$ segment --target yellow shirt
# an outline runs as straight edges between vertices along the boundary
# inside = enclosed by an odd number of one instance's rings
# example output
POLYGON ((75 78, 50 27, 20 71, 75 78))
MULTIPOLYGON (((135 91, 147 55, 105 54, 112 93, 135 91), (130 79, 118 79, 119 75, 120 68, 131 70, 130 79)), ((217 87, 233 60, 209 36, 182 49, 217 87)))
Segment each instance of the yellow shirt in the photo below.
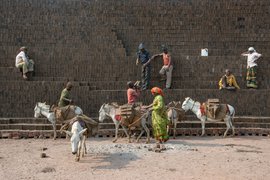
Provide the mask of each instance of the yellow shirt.
MULTIPOLYGON (((226 84, 229 86, 233 86, 237 88, 237 89, 241 89, 240 88, 237 83, 235 78, 234 75, 230 74, 232 75, 226 76, 226 82, 227 80, 226 84)), ((223 86, 222 81, 222 77, 219 82, 219 89, 222 89, 222 84, 223 86)))

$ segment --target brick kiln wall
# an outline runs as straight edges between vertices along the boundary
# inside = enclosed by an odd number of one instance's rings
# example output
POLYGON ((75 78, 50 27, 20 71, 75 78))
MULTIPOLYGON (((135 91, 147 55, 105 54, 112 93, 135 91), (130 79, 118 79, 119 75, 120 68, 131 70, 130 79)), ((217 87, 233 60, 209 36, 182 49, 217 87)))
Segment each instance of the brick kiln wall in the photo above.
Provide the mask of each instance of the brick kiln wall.
MULTIPOLYGON (((166 102, 177 100, 183 101, 185 97, 189 96, 199 101, 204 101, 208 98, 220 98, 222 102, 235 106, 237 115, 269 116, 269 64, 268 60, 270 55, 268 50, 270 43, 269 23, 270 1, 266 0, 215 0, 185 0, 181 1, 167 0, 123 0, 115 1, 101 0, 97 1, 93 0, 84 1, 80 0, 6 0, 1 2, 0 29, 0 117, 26 117, 33 116, 33 109, 37 101, 45 101, 50 104, 56 103, 66 80, 74 81, 75 87, 73 93, 75 102, 90 116, 97 116, 99 108, 102 103, 115 101, 121 104, 126 102, 125 83, 129 80, 136 80, 140 78, 140 67, 135 67, 136 51, 139 43, 144 42, 151 54, 159 53, 161 44, 166 44, 171 52, 174 63, 173 82, 173 90, 169 90, 166 94, 166 102), (259 60, 259 74, 260 88, 256 90, 245 89, 245 75, 246 59, 239 55, 251 45, 265 56, 259 60), (17 50, 22 44, 30 47, 30 54, 36 62, 36 76, 34 81, 27 82, 22 81, 17 70, 13 67, 17 50), (242 89, 235 93, 217 91, 217 82, 226 68, 232 69, 242 89), (201 48, 209 48, 209 57, 199 57, 201 48)), ((161 66, 161 58, 153 62, 152 75, 152 85, 161 85, 158 81, 158 72, 161 66)), ((140 100, 146 103, 150 103, 152 98, 149 92, 144 92, 140 100)))

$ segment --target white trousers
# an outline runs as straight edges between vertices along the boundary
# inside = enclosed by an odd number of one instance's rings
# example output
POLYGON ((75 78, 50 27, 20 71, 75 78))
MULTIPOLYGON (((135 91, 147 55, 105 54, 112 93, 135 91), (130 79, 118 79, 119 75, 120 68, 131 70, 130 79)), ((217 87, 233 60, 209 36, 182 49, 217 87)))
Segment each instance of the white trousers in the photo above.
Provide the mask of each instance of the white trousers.
POLYGON ((162 75, 166 75, 166 88, 170 88, 171 87, 172 73, 173 67, 171 64, 168 69, 166 67, 168 66, 164 66, 160 69, 159 73, 162 75))

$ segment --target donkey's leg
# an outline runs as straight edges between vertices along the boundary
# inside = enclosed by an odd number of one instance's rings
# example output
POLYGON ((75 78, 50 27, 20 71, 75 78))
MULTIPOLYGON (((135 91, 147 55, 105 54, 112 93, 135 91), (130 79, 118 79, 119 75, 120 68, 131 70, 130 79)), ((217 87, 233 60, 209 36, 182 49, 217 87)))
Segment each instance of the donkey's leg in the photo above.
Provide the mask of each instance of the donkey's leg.
POLYGON ((230 117, 229 120, 230 125, 232 129, 232 136, 235 136, 235 129, 232 123, 233 119, 233 117, 230 117))
POLYGON ((145 131, 144 128, 141 128, 141 131, 138 137, 137 138, 136 142, 137 142, 138 144, 139 140, 145 131))
POLYGON ((123 129, 125 133, 128 138, 128 142, 131 143, 131 137, 127 130, 125 126, 122 126, 123 129))
POLYGON ((169 126, 170 122, 167 126, 167 133, 170 134, 170 124, 169 126))
POLYGON ((227 117, 225 117, 224 120, 226 124, 227 127, 223 137, 225 138, 227 135, 227 133, 230 128, 229 118, 227 117))
POLYGON ((86 146, 86 137, 87 136, 83 135, 82 144, 83 145, 82 150, 82 157, 84 157, 86 153, 86 149, 87 151, 86 146))
POLYGON ((204 136, 205 134, 205 120, 206 119, 202 118, 201 119, 202 132, 201 136, 204 136))
POLYGON ((136 141, 137 142, 139 142, 139 140, 143 134, 146 130, 147 128, 146 123, 146 119, 144 118, 142 118, 141 123, 141 132, 136 141))
POLYGON ((56 140, 57 135, 56 130, 56 122, 55 121, 53 122, 52 123, 54 134, 54 138, 52 139, 56 140))
POLYGON ((115 137, 113 141, 115 143, 117 141, 118 137, 118 132, 120 123, 119 122, 115 122, 115 137))
POLYGON ((80 159, 81 152, 82 140, 79 142, 78 149, 76 155, 75 161, 79 161, 80 159))
POLYGON ((84 144, 84 153, 87 154, 86 141, 86 137, 85 135, 84 144))
POLYGON ((173 139, 177 138, 176 137, 176 131, 177 123, 177 119, 174 119, 173 124, 174 124, 173 135, 173 139))
POLYGON ((144 126, 144 130, 146 131, 147 137, 147 141, 146 142, 147 144, 150 143, 150 131, 146 124, 144 126))

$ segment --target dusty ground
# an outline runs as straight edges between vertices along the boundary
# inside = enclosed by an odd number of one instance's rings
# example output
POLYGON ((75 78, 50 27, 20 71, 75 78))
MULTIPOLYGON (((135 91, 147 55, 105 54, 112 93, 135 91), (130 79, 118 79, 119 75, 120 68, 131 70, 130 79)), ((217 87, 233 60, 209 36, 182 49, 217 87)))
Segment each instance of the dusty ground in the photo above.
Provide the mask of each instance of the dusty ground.
POLYGON ((175 140, 171 140, 166 144, 167 150, 161 153, 157 153, 148 150, 154 144, 146 145, 142 143, 136 143, 128 144, 126 139, 122 139, 117 143, 113 144, 110 138, 91 138, 87 140, 88 154, 79 162, 74 162, 74 157, 71 153, 71 149, 69 141, 64 139, 59 139, 55 141, 50 139, 24 139, 20 140, 4 139, 0 139, 0 179, 5 180, 28 179, 78 179, 82 180, 87 179, 137 179, 178 179, 234 179, 241 179, 245 180, 250 179, 270 179, 270 137, 242 137, 228 138, 224 139, 219 137, 180 137, 175 140), (40 157, 43 148, 45 151, 47 158, 40 157))

